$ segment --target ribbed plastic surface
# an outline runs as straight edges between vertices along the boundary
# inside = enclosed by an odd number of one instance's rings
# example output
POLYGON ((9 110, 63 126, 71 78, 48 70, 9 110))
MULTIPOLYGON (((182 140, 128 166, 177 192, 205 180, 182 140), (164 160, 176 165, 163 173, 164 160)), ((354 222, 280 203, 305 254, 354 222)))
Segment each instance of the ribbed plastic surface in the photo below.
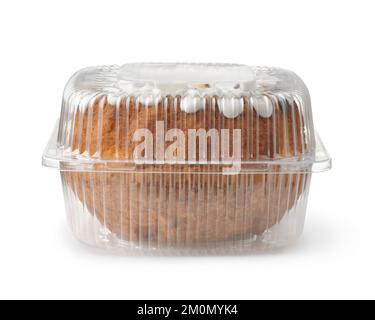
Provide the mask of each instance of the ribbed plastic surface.
POLYGON ((293 73, 286 70, 236 65, 194 64, 132 64, 121 66, 108 66, 84 69, 73 76, 65 89, 60 121, 44 155, 44 165, 58 168, 61 172, 68 215, 75 235, 84 242, 97 246, 115 249, 149 249, 153 252, 161 252, 214 251, 261 249, 282 246, 295 240, 302 231, 311 172, 329 169, 330 159, 314 130, 308 91, 302 81, 293 73))

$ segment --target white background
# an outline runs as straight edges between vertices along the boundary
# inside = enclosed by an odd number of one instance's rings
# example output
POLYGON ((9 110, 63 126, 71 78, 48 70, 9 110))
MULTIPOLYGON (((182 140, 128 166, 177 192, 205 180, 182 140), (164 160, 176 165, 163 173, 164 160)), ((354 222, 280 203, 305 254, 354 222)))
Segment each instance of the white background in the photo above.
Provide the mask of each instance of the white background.
POLYGON ((374 1, 236 1, 162 1, 67 1, 12 1, 0 1, 0 187, 0 298, 121 298, 128 299, 203 298, 207 299, 326 298, 375 298, 375 176, 373 162, 375 155, 375 90, 374 1), (231 62, 255 65, 272 65, 292 69, 304 79, 311 92, 315 124, 333 158, 333 171, 313 176, 305 231, 298 245, 278 253, 236 257, 182 258, 115 257, 81 246, 71 235, 65 222, 63 198, 58 171, 41 168, 41 156, 59 113, 62 91, 67 80, 76 70, 89 65, 136 62, 231 62))

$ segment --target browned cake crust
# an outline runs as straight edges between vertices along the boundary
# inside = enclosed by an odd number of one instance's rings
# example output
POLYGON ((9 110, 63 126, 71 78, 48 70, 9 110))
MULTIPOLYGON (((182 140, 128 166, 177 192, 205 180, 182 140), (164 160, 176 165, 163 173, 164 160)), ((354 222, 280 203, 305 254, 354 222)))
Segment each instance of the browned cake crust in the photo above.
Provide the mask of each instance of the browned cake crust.
MULTIPOLYGON (((161 245, 190 246, 197 243, 235 239, 246 239, 252 236, 261 234, 279 222, 288 210, 293 207, 303 191, 310 177, 310 173, 242 173, 235 175, 222 175, 222 166, 208 165, 140 165, 141 172, 64 172, 63 177, 73 192, 88 209, 108 230, 120 238, 134 242, 157 243, 161 245)), ((188 129, 241 129, 242 161, 253 160, 274 160, 301 156, 306 146, 302 120, 297 103, 293 102, 280 101, 273 96, 274 114, 268 118, 259 117, 249 101, 244 97, 244 112, 235 119, 229 119, 220 114, 216 100, 207 100, 205 110, 196 113, 188 114, 180 110, 179 99, 175 100, 171 98, 152 107, 136 103, 134 98, 123 100, 116 106, 112 105, 111 106, 105 97, 96 99, 91 108, 77 112, 74 122, 74 133, 71 146, 78 154, 108 160, 131 160, 136 144, 131 138, 138 128, 147 128, 155 135, 157 121, 163 121, 166 129, 179 128, 186 134, 188 129)), ((273 166, 273 172, 278 171, 279 167, 273 166)), ((210 138, 206 149, 210 150, 210 138)))

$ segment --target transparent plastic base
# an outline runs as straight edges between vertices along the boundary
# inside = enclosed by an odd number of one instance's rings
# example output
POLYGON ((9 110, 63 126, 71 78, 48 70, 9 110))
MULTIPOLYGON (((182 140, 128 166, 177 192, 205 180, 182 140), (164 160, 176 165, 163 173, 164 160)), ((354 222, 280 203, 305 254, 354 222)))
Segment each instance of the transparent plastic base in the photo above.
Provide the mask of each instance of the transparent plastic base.
MULTIPOLYGON (((106 250, 113 254, 142 255, 237 255, 277 250, 288 246, 296 242, 303 231, 310 180, 312 174, 293 174, 272 176, 274 187, 266 174, 263 186, 254 184, 255 178, 250 175, 244 175, 238 178, 238 183, 234 190, 226 189, 223 199, 228 199, 236 193, 243 192, 242 188, 253 182, 253 190, 245 190, 244 205, 237 204, 236 208, 220 207, 224 218, 217 217, 213 220, 206 216, 211 213, 205 208, 203 217, 196 213, 200 210, 195 206, 195 212, 188 208, 182 212, 180 208, 172 214, 171 208, 176 208, 176 194, 166 199, 162 209, 170 213, 167 227, 149 218, 151 210, 147 203, 154 207, 157 202, 151 201, 152 187, 146 185, 150 183, 148 175, 143 178, 144 185, 138 182, 137 188, 129 193, 129 189, 122 184, 118 185, 115 191, 109 186, 113 182, 107 172, 105 177, 101 176, 102 184, 98 184, 92 173, 88 174, 89 181, 84 181, 77 176, 73 178, 62 171, 63 186, 68 220, 74 236, 80 241, 92 247, 106 250), (269 211, 273 201, 279 201, 278 206, 282 206, 280 197, 285 187, 288 192, 286 201, 292 204, 279 218, 271 222, 269 217, 263 232, 253 233, 255 222, 260 219, 256 215, 260 213, 251 209, 251 202, 256 201, 257 189, 267 187, 267 212, 271 218, 273 213, 269 211), (176 229, 178 234, 173 234, 179 215, 186 212, 195 222, 188 228, 176 229), (132 202, 136 192, 142 190, 148 190, 148 194, 143 196, 144 207, 130 205, 126 211, 124 201, 132 202), (245 228, 237 227, 230 231, 218 227, 216 219, 228 222, 232 217, 238 218, 236 225, 249 225, 245 228), (107 192, 130 195, 127 200, 123 199, 120 207, 116 205, 117 198, 107 192), (96 200, 96 205, 101 204, 103 208, 93 208, 93 203, 86 199, 98 197, 98 190, 103 190, 100 201, 96 200), (133 233, 121 230, 126 226, 120 222, 127 216, 131 218, 127 225, 130 231, 133 227, 139 231, 133 233), (199 237, 199 226, 203 226, 208 230, 203 237, 199 237), (143 224, 147 224, 148 231, 142 233, 141 229, 143 224), (158 237, 153 237, 151 230, 155 226, 158 237), (78 182, 81 186, 87 183, 91 188, 78 187, 78 182), (214 229, 219 232, 209 232, 209 228, 214 229), (234 211, 236 215, 231 215, 228 210, 234 211), (141 219, 149 219, 146 223, 141 219), (298 188, 293 187, 297 182, 298 188), (255 196, 249 198, 250 193, 255 196)), ((186 201, 197 201, 198 196, 188 191, 186 201)), ((164 214, 158 209, 155 213, 160 216, 164 214)), ((199 193, 210 194, 202 188, 199 193)), ((216 193, 220 193, 221 186, 217 186, 216 193)), ((169 186, 164 186, 165 191, 170 192, 169 186)), ((210 203, 206 196, 202 201, 210 203)), ((129 176, 132 174, 121 174, 129 176)))

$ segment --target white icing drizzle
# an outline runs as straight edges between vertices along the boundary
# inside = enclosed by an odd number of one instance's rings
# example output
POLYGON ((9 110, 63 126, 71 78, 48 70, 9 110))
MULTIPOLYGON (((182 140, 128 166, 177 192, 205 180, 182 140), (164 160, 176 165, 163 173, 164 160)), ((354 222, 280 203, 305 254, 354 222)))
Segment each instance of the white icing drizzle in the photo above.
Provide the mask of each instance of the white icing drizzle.
POLYGON ((256 96, 252 98, 253 102, 253 106, 256 111, 259 115, 260 116, 266 118, 271 117, 272 114, 274 109, 273 106, 272 102, 269 97, 268 97, 264 95, 262 96, 256 96))
MULTIPOLYGON (((232 94, 219 97, 217 100, 219 111, 226 117, 232 119, 241 115, 244 109, 244 98, 241 96, 236 96, 232 94)), ((203 96, 199 89, 189 89, 181 99, 180 107, 183 112, 189 113, 195 113, 205 109, 205 98, 207 95, 203 96)), ((252 96, 249 100, 250 106, 253 107, 260 117, 267 118, 272 116, 274 109, 273 103, 269 97, 265 95, 261 95, 257 96, 252 96)), ((84 109, 97 94, 88 92, 75 92, 70 96, 69 103, 74 106, 84 109)), ((155 90, 147 93, 146 92, 138 96, 138 102, 150 107, 155 106, 160 101, 161 97, 160 91, 155 90)), ((116 106, 122 98, 122 94, 107 94, 107 100, 109 104, 116 106)))
POLYGON ((156 105, 160 99, 169 95, 174 96, 181 96, 180 108, 183 112, 194 113, 203 110, 205 106, 206 97, 217 96, 218 107, 223 116, 232 119, 238 117, 244 111, 244 97, 249 97, 249 103, 260 116, 266 118, 271 117, 274 109, 270 98, 258 92, 274 88, 280 79, 272 75, 267 69, 253 68, 242 65, 186 64, 131 64, 120 67, 115 65, 109 68, 103 68, 98 71, 94 68, 88 70, 78 76, 66 90, 67 96, 70 96, 70 101, 81 107, 87 100, 89 96, 102 93, 106 95, 109 104, 116 106, 123 96, 136 96, 138 102, 150 107, 156 105), (89 80, 82 85, 81 90, 74 91, 74 83, 83 80, 92 78, 91 87, 89 80))
POLYGON ((244 103, 242 98, 234 97, 223 97, 218 100, 218 103, 219 109, 224 116, 232 119, 238 117, 243 111, 244 107, 244 103))
POLYGON ((194 113, 204 109, 204 99, 199 96, 199 94, 198 90, 192 89, 190 89, 184 97, 182 97, 180 105, 181 110, 187 113, 194 113))

